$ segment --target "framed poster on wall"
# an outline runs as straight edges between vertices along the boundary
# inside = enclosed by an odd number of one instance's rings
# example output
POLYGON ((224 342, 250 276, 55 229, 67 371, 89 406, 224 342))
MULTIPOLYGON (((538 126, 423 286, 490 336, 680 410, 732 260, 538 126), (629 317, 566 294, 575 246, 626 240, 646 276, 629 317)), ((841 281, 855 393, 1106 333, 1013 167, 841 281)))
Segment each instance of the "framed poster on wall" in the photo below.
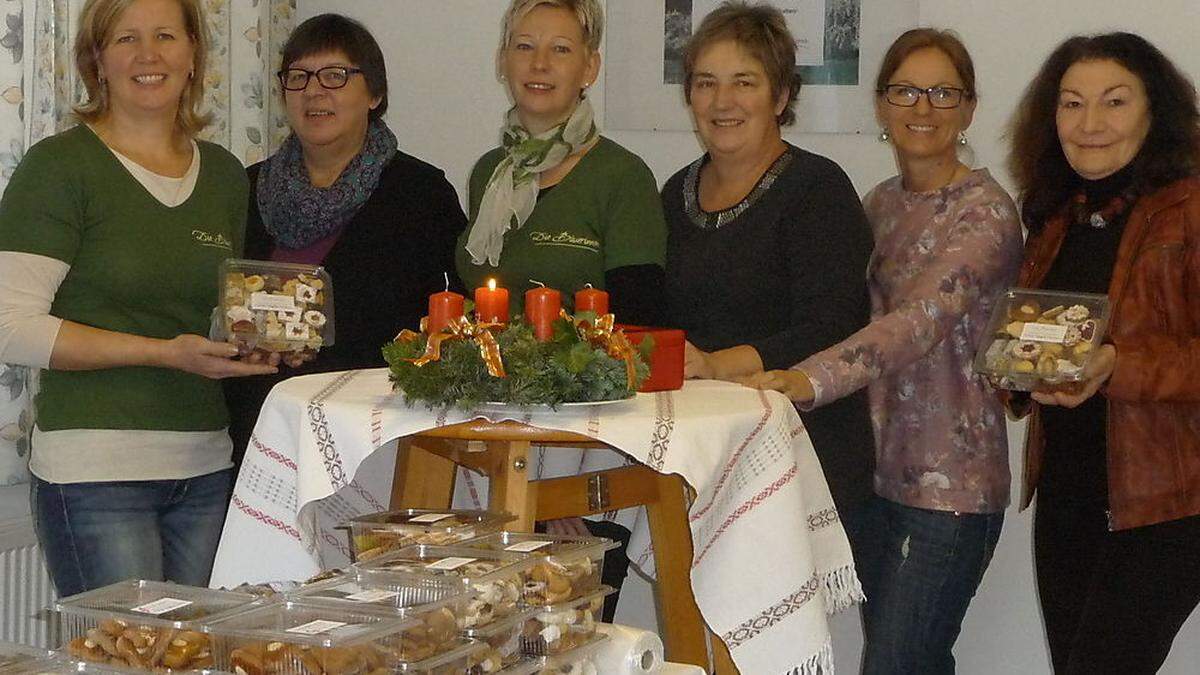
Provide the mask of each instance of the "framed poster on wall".
MULTIPOLYGON (((797 124, 791 129, 798 132, 849 133, 873 132, 875 126, 872 105, 873 77, 886 48, 902 31, 917 24, 917 0, 771 0, 784 13, 797 44, 797 70, 803 81, 797 107, 797 124)), ((683 48, 705 15, 720 4, 721 0, 662 0, 658 2, 631 2, 620 0, 608 3, 608 35, 606 47, 605 128, 627 130, 692 130, 692 123, 683 99, 683 48)))

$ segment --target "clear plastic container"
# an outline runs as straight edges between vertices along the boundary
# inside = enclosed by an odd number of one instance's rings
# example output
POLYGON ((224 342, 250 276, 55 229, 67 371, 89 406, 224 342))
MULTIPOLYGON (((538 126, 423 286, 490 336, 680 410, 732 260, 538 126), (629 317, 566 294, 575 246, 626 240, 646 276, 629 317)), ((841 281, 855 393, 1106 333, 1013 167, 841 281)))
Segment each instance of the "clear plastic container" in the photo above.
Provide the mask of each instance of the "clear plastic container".
POLYGON ((497 675, 535 675, 541 672, 543 657, 523 657, 520 661, 500 671, 497 675))
POLYGON ((372 579, 376 576, 382 581, 388 580, 388 575, 400 575, 395 581, 405 583, 413 577, 428 577, 444 579, 455 579, 478 593, 462 618, 462 627, 466 629, 483 627, 494 621, 509 617, 524 608, 523 591, 536 560, 526 554, 448 547, 417 545, 404 548, 355 566, 360 573, 359 579, 367 584, 378 583, 372 579))
POLYGON ((1011 288, 999 297, 987 329, 977 350, 974 371, 987 376, 999 388, 1024 391, 1052 388, 1081 380, 1085 366, 1102 343, 1108 326, 1110 309, 1107 297, 1102 295, 1011 288))
POLYGON ((139 670, 205 670, 214 668, 215 662, 210 637, 202 631, 207 622, 242 612, 253 606, 255 598, 247 594, 190 587, 168 583, 131 580, 62 599, 55 603, 65 644, 62 650, 69 658, 84 662, 123 665, 139 670))
POLYGON ((522 636, 522 647, 525 654, 543 656, 556 656, 586 644, 596 633, 596 624, 600 619, 605 597, 614 592, 614 588, 603 586, 590 595, 564 603, 540 607, 525 624, 522 636))
POLYGON ((253 609, 209 624, 218 667, 242 675, 347 675, 397 668, 401 664, 412 660, 404 642, 405 631, 417 625, 416 621, 403 619, 385 612, 345 609, 302 603, 289 600, 253 609))
POLYGON ((355 561, 366 561, 391 551, 414 544, 438 545, 450 545, 503 530, 505 524, 514 519, 512 515, 475 510, 445 510, 405 509, 366 515, 352 519, 346 524, 351 532, 351 548, 355 561))
POLYGON ((595 634, 575 647, 558 655, 543 657, 539 664, 539 670, 533 671, 539 675, 599 675, 599 664, 596 659, 600 650, 609 637, 602 634, 595 634))
POLYGON ((25 645, 0 641, 0 670, 15 663, 49 656, 47 652, 25 645))
POLYGON ((595 591, 601 584, 605 552, 618 546, 613 540, 599 537, 502 532, 472 540, 461 545, 462 547, 525 553, 539 559, 530 574, 531 582, 524 589, 525 600, 532 605, 550 605, 575 599, 595 591))
POLYGON ((525 623, 534 613, 535 609, 526 609, 504 619, 492 622, 483 627, 467 629, 464 634, 485 646, 473 661, 474 672, 483 675, 504 672, 524 659, 521 640, 525 623))
POLYGON ((433 657, 417 662, 399 663, 394 666, 392 672, 419 675, 477 675, 472 664, 483 647, 477 642, 465 638, 458 640, 456 648, 433 657))
POLYGON ((476 593, 455 579, 393 575, 388 577, 373 577, 364 582, 353 575, 333 579, 299 589, 289 594, 290 598, 300 602, 354 610, 365 608, 393 613, 398 617, 415 620, 416 624, 404 630, 403 642, 406 660, 423 661, 451 650, 459 646, 458 637, 476 593))
MULTIPOLYGON (((4 666, 0 666, 0 675, 75 675, 91 673, 106 675, 124 675, 141 673, 145 671, 110 664, 90 663, 73 661, 61 655, 56 655, 37 658, 30 658, 4 666)), ((189 675, 229 675, 220 671, 210 670, 189 671, 189 675)))
POLYGON ((221 265, 219 281, 220 297, 214 339, 237 344, 242 359, 251 362, 264 362, 273 354, 280 354, 282 363, 294 367, 313 359, 320 347, 334 345, 334 313, 332 284, 328 273, 320 266, 236 259, 228 259, 221 265))

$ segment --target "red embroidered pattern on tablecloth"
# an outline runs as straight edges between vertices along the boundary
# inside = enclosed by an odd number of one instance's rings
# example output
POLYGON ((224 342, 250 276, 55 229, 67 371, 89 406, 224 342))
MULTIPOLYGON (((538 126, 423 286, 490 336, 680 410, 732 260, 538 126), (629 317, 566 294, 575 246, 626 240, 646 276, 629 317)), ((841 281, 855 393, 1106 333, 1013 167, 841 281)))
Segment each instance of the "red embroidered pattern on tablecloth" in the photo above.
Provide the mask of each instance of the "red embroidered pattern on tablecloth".
POLYGON ((726 633, 722 637, 728 648, 732 650, 742 645, 804 607, 817 593, 820 585, 815 573, 798 591, 784 598, 777 604, 761 612, 755 617, 744 622, 733 630, 726 633))
POLYGON ((794 464, 791 469, 778 479, 746 502, 741 505, 728 516, 694 559, 692 567, 697 567, 715 543, 732 524, 763 502, 796 477, 798 469, 794 464))
POLYGON ((692 523, 702 517, 714 504, 717 496, 723 488, 725 484, 742 455, 752 442, 765 427, 770 418, 772 411, 771 407, 764 393, 759 391, 759 398, 764 407, 763 413, 757 425, 743 441, 727 462, 716 484, 709 494, 709 502, 702 507, 694 510, 689 519, 692 523))
POLYGON ((231 500, 239 510, 245 514, 258 521, 271 526, 287 534, 297 540, 301 540, 300 533, 294 528, 245 504, 238 496, 234 495, 231 500))
POLYGON ((258 440, 256 436, 252 434, 250 441, 253 446, 262 454, 293 471, 298 471, 298 467, 294 461, 278 452, 264 445, 258 440))

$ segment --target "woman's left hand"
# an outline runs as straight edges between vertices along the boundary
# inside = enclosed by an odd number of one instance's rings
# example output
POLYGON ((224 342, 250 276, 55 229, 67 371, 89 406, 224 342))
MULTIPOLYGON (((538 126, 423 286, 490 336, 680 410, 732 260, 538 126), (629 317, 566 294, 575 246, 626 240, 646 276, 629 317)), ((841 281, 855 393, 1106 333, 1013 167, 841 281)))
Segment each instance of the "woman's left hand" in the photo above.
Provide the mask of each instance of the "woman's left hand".
POLYGON ((1093 396, 1111 376, 1116 364, 1116 350, 1112 344, 1104 344, 1089 361, 1083 371, 1084 379, 1071 389, 1059 389, 1051 391, 1035 391, 1031 393, 1032 398, 1040 404, 1075 408, 1093 396))

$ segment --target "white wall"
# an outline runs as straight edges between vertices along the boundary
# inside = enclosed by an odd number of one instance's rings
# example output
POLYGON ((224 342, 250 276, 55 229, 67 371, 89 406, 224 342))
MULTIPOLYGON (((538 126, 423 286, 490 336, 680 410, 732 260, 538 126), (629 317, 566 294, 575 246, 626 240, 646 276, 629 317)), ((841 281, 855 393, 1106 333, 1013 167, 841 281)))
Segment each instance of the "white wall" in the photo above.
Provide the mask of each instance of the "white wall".
MULTIPOLYGON (((497 143, 501 116, 509 105, 502 86, 495 81, 493 60, 502 12, 508 3, 498 0, 299 0, 300 19, 325 11, 340 11, 367 22, 387 53, 391 93, 388 120, 407 151, 443 168, 464 199, 467 175, 476 157, 497 143)), ((975 58, 981 101, 969 134, 978 165, 990 167, 998 179, 1010 185, 1003 167, 1006 150, 1000 134, 1017 98, 1052 47, 1069 34, 1116 29, 1140 31, 1194 77, 1200 76, 1200 51, 1194 47, 1200 24, 1199 0, 1157 0, 1139 3, 1115 0, 920 0, 920 22, 958 30, 975 58)), ((976 674, 1050 673, 1033 581, 1030 514, 1010 509, 996 556, 966 620, 956 650, 960 673, 976 674)), ((871 136, 799 134, 787 136, 790 141, 840 162, 861 192, 895 172, 889 151, 871 136)), ((692 133, 610 131, 605 133, 642 156, 661 182, 701 152, 692 133)), ((1200 618, 1194 617, 1184 628, 1163 674, 1170 675, 1194 674, 1200 661, 1200 618)), ((861 643, 856 614, 850 611, 833 619, 837 659, 844 672, 854 672, 861 643)), ((623 596, 618 621, 649 627, 655 621, 643 585, 633 584, 637 591, 623 596)), ((1019 475, 1021 427, 1011 428, 1013 476, 1019 475)), ((591 94, 601 120, 604 104, 602 84, 591 94)), ((608 0, 615 2, 651 2, 655 0, 608 0)), ((897 34, 908 26, 895 26, 897 34)))

